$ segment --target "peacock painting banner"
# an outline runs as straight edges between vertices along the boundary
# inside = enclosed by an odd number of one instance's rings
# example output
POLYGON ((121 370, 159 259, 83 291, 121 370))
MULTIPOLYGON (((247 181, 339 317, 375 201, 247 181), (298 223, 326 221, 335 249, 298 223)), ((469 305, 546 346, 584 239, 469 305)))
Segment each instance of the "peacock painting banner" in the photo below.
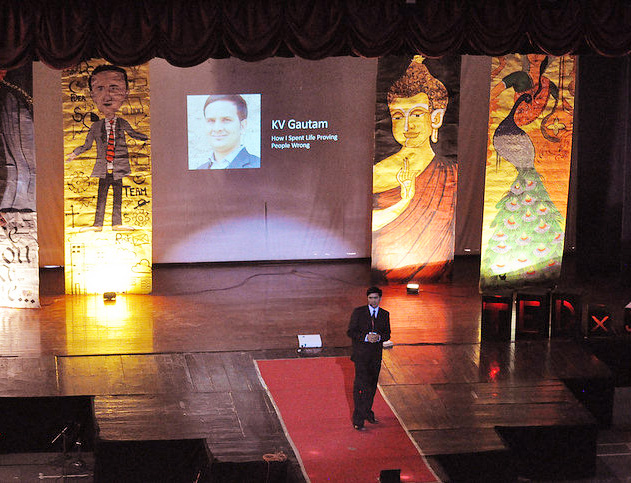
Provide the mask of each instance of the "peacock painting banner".
POLYGON ((378 63, 375 146, 375 161, 373 170, 372 249, 372 263, 373 275, 376 280, 403 283, 410 281, 437 281, 448 278, 453 264, 457 175, 457 140, 459 111, 460 57, 445 57, 437 60, 433 59, 388 56, 380 58, 378 63))
POLYGON ((0 306, 19 308, 39 307, 39 272, 36 201, 36 169, 34 139, 32 84, 32 68, 30 64, 19 69, 0 72, 0 173, 0 306))
POLYGON ((143 294, 151 292, 151 264, 152 220, 151 213, 152 185, 151 180, 149 86, 148 65, 125 67, 111 65, 100 59, 92 59, 62 72, 62 88, 65 166, 64 176, 65 246, 66 269, 65 274, 66 293, 77 294, 110 292, 143 294))
POLYGON ((554 57, 543 55, 510 55, 492 59, 491 89, 483 221, 480 290, 484 292, 506 289, 510 290, 531 286, 553 287, 560 274, 564 243, 573 129, 575 56, 554 57))

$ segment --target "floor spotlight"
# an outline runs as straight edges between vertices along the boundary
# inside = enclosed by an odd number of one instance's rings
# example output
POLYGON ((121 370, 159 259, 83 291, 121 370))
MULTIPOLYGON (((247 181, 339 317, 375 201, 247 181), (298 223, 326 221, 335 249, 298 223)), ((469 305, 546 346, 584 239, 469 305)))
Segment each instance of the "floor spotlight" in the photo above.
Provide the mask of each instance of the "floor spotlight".
POLYGON ((406 289, 407 294, 411 294, 415 295, 419 294, 419 284, 414 282, 411 282, 407 284, 406 289))
POLYGON ((116 293, 114 292, 104 292, 103 294, 103 298, 105 302, 115 302, 116 298, 116 293))

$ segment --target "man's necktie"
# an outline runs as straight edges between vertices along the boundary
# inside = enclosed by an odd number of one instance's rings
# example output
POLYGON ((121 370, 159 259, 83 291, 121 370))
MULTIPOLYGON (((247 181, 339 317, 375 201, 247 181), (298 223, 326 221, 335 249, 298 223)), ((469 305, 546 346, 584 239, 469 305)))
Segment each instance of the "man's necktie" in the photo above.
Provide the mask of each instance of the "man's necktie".
POLYGON ((115 154, 115 147, 114 143, 115 139, 114 134, 115 136, 114 129, 114 119, 109 121, 110 125, 108 140, 106 151, 106 161, 109 163, 113 163, 114 158, 115 154))

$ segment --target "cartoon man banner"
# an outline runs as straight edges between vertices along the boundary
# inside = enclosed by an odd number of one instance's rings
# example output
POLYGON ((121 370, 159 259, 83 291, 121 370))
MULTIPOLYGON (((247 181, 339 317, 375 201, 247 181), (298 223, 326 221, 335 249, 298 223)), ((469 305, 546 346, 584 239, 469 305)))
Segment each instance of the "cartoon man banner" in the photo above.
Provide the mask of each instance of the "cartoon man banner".
POLYGON ((569 56, 523 55, 516 54, 492 59, 491 89, 483 221, 480 292, 520 288, 531 285, 553 287, 560 274, 564 243, 565 221, 567 206, 573 126, 575 58, 569 56))
POLYGON ((35 186, 36 181, 33 116, 32 81, 32 66, 28 65, 19 69, 10 71, 0 71, 0 163, 0 305, 15 308, 39 307, 39 272, 35 186))
POLYGON ((94 59, 63 71, 62 80, 64 117, 65 193, 66 293, 101 293, 107 291, 135 293, 149 293, 151 289, 151 170, 149 133, 150 127, 148 66, 144 65, 125 68, 108 64, 104 60, 94 59))
POLYGON ((377 79, 377 101, 375 147, 375 163, 373 169, 372 266, 375 279, 402 283, 410 281, 438 281, 450 276, 454 255, 455 210, 457 179, 457 131, 459 112, 460 57, 446 58, 435 60, 414 56, 413 58, 385 57, 379 59, 377 79))

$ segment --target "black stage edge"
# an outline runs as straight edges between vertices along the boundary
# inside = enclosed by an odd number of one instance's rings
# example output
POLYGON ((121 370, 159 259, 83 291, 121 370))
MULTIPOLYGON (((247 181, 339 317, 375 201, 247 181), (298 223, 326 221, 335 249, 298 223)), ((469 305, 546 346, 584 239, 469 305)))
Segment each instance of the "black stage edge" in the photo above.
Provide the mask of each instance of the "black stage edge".
POLYGON ((596 424, 581 425, 529 426, 528 427, 498 426, 494 428, 506 445, 506 449, 474 453, 437 455, 430 457, 440 465, 441 472, 446 476, 446 481, 480 483, 504 483, 535 480, 560 480, 590 478, 596 474, 597 447, 598 428, 596 424))
POLYGON ((285 483, 289 481, 288 476, 288 461, 265 461, 261 459, 260 461, 237 462, 220 462, 216 461, 212 463, 210 482, 215 483, 285 483))
POLYGON ((615 387, 627 387, 631 386, 631 336, 625 334, 605 337, 593 337, 585 338, 583 344, 588 350, 609 367, 613 375, 615 387))
POLYGON ((598 429, 594 423, 593 425, 563 425, 540 427, 533 426, 527 427, 495 427, 497 431, 510 449, 511 465, 516 471, 519 477, 538 480, 551 479, 571 479, 588 478, 594 476, 596 471, 596 452, 598 429))
POLYGON ((598 430, 611 427, 613 415, 614 383, 613 378, 571 378, 561 381, 591 414, 584 422, 575 424, 559 424, 543 426, 495 426, 495 430, 505 445, 505 449, 472 453, 448 454, 430 456, 440 465, 441 470, 446 476, 446 480, 456 482, 463 481, 475 483, 504 483, 528 480, 552 480, 585 479, 593 477, 596 473, 598 430))
POLYGON ((613 420, 613 408, 615 387, 613 378, 573 378, 561 380, 579 402, 593 415, 597 422, 599 428, 603 429, 610 428, 613 420))
POLYGON ((58 452, 71 451, 76 442, 81 442, 82 451, 93 452, 95 439, 98 429, 95 419, 93 405, 93 398, 89 396, 69 396, 65 397, 0 397, 0 450, 0 454, 17 453, 50 452, 58 452))
POLYGON ((175 482, 194 482, 205 483, 213 481, 210 476, 211 468, 211 458, 204 439, 186 439, 184 440, 124 441, 98 441, 95 451, 95 458, 94 481, 100 483, 108 482, 115 483, 125 482, 130 483, 140 483, 164 481, 175 482))
POLYGON ((446 481, 455 482, 484 483, 505 483, 517 481, 518 477, 517 469, 509 450, 499 450, 476 453, 458 454, 439 455, 431 457, 438 462, 444 472, 448 477, 446 481))
POLYGON ((98 483, 140 483, 164 481, 175 482, 219 483, 288 483, 288 461, 264 460, 231 462, 219 461, 213 457, 204 439, 182 439, 177 440, 107 441, 98 440, 94 454, 95 458, 94 481, 98 483))

